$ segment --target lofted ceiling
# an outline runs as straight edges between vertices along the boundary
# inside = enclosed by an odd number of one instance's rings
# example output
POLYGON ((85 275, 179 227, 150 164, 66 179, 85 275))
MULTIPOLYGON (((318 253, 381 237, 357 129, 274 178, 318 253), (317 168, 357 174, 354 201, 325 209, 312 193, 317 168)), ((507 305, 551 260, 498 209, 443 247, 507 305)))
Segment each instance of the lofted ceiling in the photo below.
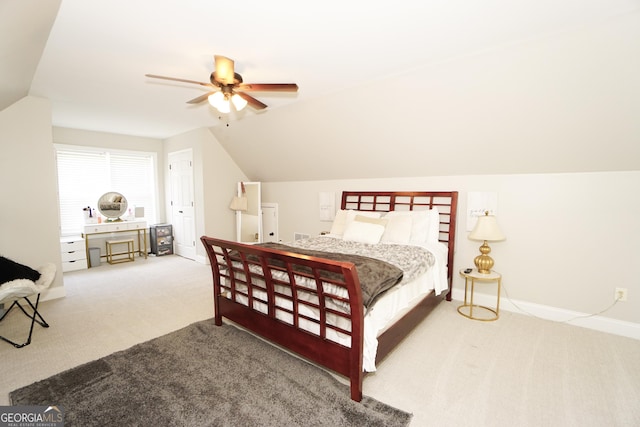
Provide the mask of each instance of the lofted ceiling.
POLYGON ((51 100, 54 126, 107 132, 164 139, 193 129, 243 121, 258 116, 266 117, 281 108, 323 101, 345 91, 399 78, 407 71, 463 56, 586 25, 639 9, 638 0, 482 0, 449 0, 348 2, 333 0, 318 2, 248 0, 234 3, 211 0, 110 0, 0 0, 0 110, 29 94, 51 100), (300 89, 296 94, 253 93, 270 107, 260 112, 247 109, 223 117, 207 104, 189 105, 187 101, 203 93, 205 89, 195 85, 149 79, 144 76, 149 73, 207 82, 213 67, 214 53, 235 59, 236 69, 248 83, 296 82, 300 89))

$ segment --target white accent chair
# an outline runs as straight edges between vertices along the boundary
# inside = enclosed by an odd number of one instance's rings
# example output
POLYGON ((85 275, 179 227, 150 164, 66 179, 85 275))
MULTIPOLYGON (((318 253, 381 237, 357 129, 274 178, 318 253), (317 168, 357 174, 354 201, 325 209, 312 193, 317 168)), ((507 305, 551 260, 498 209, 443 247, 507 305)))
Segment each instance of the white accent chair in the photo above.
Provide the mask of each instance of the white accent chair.
POLYGON ((40 293, 49 288, 55 278, 56 270, 55 264, 49 263, 37 269, 41 275, 39 279, 35 282, 27 279, 18 279, 0 284, 0 304, 12 303, 0 318, 0 322, 5 319, 11 310, 15 307, 19 308, 27 317, 31 319, 31 323, 28 338, 24 343, 19 344, 1 335, 0 339, 11 344, 16 348, 20 348, 30 344, 35 322, 48 329, 49 325, 38 312, 40 293), (26 306, 20 305, 21 299, 26 301, 31 310, 25 309, 26 306), (28 298, 36 295, 36 299, 35 304, 28 298))

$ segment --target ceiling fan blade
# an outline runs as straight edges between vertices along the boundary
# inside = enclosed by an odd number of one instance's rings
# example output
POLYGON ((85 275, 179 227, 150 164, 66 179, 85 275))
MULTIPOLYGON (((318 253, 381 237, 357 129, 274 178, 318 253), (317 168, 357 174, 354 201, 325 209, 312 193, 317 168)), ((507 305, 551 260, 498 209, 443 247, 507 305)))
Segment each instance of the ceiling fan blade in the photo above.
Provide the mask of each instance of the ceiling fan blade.
POLYGON ((208 97, 212 94, 216 92, 214 91, 212 91, 197 97, 186 102, 189 104, 197 104, 202 102, 208 99, 208 97))
POLYGON ((247 94, 242 92, 234 92, 247 101, 247 103, 257 110, 265 109, 268 106, 250 95, 247 94))
POLYGON ((207 87, 215 87, 210 83, 200 82, 196 81, 178 78, 162 76, 158 75, 149 74, 145 74, 146 77, 161 79, 180 82, 186 83, 190 83, 199 85, 207 87))
POLYGON ((238 85, 238 89, 246 91, 278 91, 297 92, 298 88, 297 84, 293 83, 246 83, 248 84, 243 83, 243 84, 238 85))
POLYGON ((225 84, 233 85, 235 76, 234 71, 234 61, 226 57, 218 55, 214 55, 215 65, 215 73, 216 81, 225 84))

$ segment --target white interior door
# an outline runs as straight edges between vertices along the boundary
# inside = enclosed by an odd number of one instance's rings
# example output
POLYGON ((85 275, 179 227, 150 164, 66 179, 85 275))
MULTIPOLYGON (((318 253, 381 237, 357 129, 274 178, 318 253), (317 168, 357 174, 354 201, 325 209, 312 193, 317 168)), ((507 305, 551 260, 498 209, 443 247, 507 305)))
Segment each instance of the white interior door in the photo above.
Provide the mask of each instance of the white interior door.
POLYGON ((278 231, 278 203, 262 203, 262 222, 263 242, 279 242, 278 231))
POLYGON ((195 259, 196 255, 196 250, 194 206, 193 160, 192 149, 169 153, 168 157, 169 164, 170 186, 171 222, 173 226, 174 240, 174 250, 175 254, 191 259, 195 259))

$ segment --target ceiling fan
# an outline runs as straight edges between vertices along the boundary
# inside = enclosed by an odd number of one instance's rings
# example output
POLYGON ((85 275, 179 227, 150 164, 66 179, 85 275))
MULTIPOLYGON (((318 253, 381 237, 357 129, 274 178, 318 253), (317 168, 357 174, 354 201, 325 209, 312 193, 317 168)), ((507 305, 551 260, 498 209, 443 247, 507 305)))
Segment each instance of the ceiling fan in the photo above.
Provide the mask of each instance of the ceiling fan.
POLYGON ((188 101, 189 104, 197 104, 206 100, 222 113, 226 113, 230 112, 230 104, 232 103, 237 111, 241 110, 248 104, 257 110, 261 110, 267 107, 267 105, 245 92, 264 91, 295 92, 299 89, 296 83, 243 83, 242 76, 234 71, 234 61, 226 57, 218 55, 214 55, 215 65, 215 71, 210 74, 210 83, 201 82, 179 78, 169 77, 151 74, 146 74, 147 77, 201 85, 212 90, 202 95, 188 101))

